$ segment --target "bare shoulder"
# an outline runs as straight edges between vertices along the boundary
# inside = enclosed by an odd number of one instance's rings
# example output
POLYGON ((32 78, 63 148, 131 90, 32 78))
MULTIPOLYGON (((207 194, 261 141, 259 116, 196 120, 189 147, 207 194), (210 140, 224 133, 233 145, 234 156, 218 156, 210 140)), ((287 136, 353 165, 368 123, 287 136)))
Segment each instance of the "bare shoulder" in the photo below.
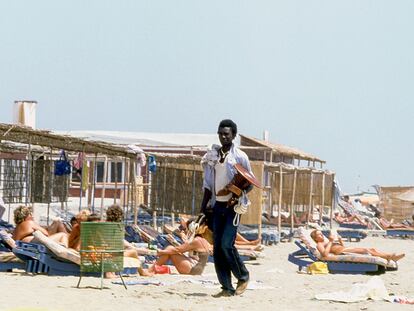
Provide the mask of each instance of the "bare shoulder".
POLYGON ((22 230, 23 229, 33 228, 35 226, 35 222, 32 220, 26 220, 19 224, 19 226, 22 230))

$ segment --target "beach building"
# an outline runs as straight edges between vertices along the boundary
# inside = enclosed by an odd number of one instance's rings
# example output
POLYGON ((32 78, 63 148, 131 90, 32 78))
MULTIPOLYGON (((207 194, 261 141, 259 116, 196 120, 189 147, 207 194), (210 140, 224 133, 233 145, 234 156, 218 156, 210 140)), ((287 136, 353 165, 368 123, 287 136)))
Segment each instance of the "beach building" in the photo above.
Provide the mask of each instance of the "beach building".
MULTIPOLYGON (((0 191, 6 203, 39 203, 66 202, 68 197, 79 198, 79 207, 88 207, 102 211, 105 197, 123 205, 125 209, 136 216, 140 205, 145 204, 157 215, 198 214, 202 196, 202 170, 200 164, 201 157, 210 145, 219 143, 217 134, 188 134, 100 131, 42 131, 14 124, 0 124, 0 134, 3 138, 0 144, 0 191), (69 174, 55 175, 56 163, 63 160, 61 150, 65 150, 65 155, 72 168, 69 174)), ((242 224, 261 224, 263 211, 271 216, 281 228, 283 222, 293 228, 296 224, 295 218, 305 216, 306 221, 316 221, 315 217, 321 218, 332 211, 334 172, 324 169, 325 161, 317 157, 298 149, 270 142, 267 138, 262 140, 242 134, 238 136, 237 143, 249 156, 254 174, 262 183, 262 189, 255 188, 250 194, 252 205, 247 214, 242 217, 242 224), (288 222, 281 217, 288 214, 288 222)))

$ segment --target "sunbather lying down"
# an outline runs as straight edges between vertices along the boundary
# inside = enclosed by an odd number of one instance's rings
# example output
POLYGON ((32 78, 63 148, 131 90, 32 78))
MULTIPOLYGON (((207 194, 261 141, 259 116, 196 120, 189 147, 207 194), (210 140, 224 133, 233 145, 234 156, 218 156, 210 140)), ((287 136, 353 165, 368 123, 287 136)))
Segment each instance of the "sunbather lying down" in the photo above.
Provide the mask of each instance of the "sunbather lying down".
POLYGON ((44 235, 48 236, 53 240, 61 244, 66 247, 68 247, 68 235, 65 227, 62 222, 56 220, 47 228, 42 227, 34 221, 31 208, 27 206, 19 206, 14 212, 14 220, 16 227, 13 233, 13 240, 21 240, 25 242, 30 242, 34 239, 33 233, 37 230, 41 231, 44 235))
POLYGON ((414 227, 400 223, 394 223, 394 219, 388 220, 384 217, 382 215, 380 211, 375 212, 375 216, 381 226, 384 230, 389 229, 413 229, 414 227))
POLYGON ((338 255, 346 253, 357 254, 367 254, 380 257, 389 261, 390 260, 397 261, 403 258, 405 255, 404 253, 398 254, 381 252, 374 248, 362 248, 346 247, 343 242, 340 236, 337 236, 332 234, 328 237, 328 241, 325 240, 323 233, 319 230, 314 229, 311 233, 311 237, 317 244, 317 248, 323 257, 328 257, 332 254, 334 255, 338 255))

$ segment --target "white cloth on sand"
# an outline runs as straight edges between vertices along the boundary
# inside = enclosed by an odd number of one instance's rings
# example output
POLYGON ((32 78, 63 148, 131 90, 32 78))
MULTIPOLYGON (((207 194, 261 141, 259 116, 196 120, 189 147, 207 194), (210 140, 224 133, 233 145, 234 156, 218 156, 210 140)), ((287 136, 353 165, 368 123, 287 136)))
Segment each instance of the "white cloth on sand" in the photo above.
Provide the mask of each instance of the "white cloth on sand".
POLYGON ((366 283, 359 283, 353 284, 351 290, 347 292, 343 291, 328 293, 318 294, 314 296, 318 300, 326 300, 339 302, 350 303, 364 301, 369 299, 376 300, 383 300, 392 301, 392 298, 390 297, 382 279, 378 276, 374 276, 366 283))

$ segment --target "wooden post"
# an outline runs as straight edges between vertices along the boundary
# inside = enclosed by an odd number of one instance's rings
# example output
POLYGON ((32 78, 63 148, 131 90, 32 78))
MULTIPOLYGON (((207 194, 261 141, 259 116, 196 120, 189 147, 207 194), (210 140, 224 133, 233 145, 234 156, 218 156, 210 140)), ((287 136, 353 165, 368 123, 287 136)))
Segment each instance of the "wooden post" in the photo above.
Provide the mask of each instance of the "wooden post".
POLYGON ((175 224, 175 207, 176 189, 177 169, 174 169, 173 178, 172 198, 171 215, 172 221, 172 225, 174 228, 175 224))
POLYGON ((92 162, 90 166, 91 169, 89 171, 90 177, 88 183, 88 208, 91 208, 92 206, 92 198, 94 195, 95 176, 96 157, 96 155, 92 162))
POLYGON ((293 232, 294 226, 294 207, 295 199, 296 189, 297 171, 295 167, 294 172, 294 178, 293 185, 292 196, 290 213, 291 223, 291 229, 293 232))
POLYGON ((192 174, 193 172, 192 181, 192 216, 196 215, 195 214, 195 184, 196 180, 195 169, 195 164, 193 164, 193 170, 192 174))
POLYGON ((272 201, 272 190, 271 183, 273 175, 273 172, 269 172, 270 176, 268 177, 270 177, 270 181, 268 189, 269 190, 268 199, 269 211, 271 217, 273 212, 272 201))
POLYGON ((50 204, 52 200, 53 179, 54 174, 53 169, 53 151, 51 146, 50 150, 49 161, 49 169, 48 173, 49 181, 48 198, 47 211, 47 226, 49 226, 50 210, 50 204))
POLYGON ((157 211, 155 210, 153 210, 153 227, 156 231, 157 229, 157 211))
POLYGON ((103 220, 103 216, 104 202, 106 186, 107 174, 108 174, 107 165, 108 163, 106 155, 104 159, 103 176, 103 181, 101 191, 101 201, 100 212, 100 216, 101 220, 103 220))
POLYGON ((96 212, 95 211, 95 203, 96 193, 97 175, 97 154, 95 154, 94 164, 93 171, 93 184, 92 201, 92 213, 96 212))
MULTIPOLYGON (((31 142, 31 137, 29 133, 29 140, 27 157, 26 174, 26 187, 25 204, 28 205, 29 201, 32 201, 30 197, 31 195, 31 174, 32 172, 31 157, 32 159, 31 154, 32 147, 31 142)), ((33 216, 35 213, 34 208, 32 205, 32 210, 33 216)))
POLYGON ((167 180, 166 182, 167 176, 167 170, 168 164, 166 160, 164 168, 163 181, 163 196, 162 211, 162 217, 164 221, 165 212, 165 208, 167 203, 167 180))
POLYGON ((325 172, 323 172, 322 179, 322 190, 321 207, 319 213, 320 213, 319 222, 320 225, 322 225, 323 212, 325 201, 325 172))
POLYGON ((136 166, 137 164, 135 160, 132 163, 132 170, 133 184, 133 201, 134 219, 134 225, 137 225, 138 212, 137 195, 137 185, 136 170, 136 166))
POLYGON ((130 159, 127 159, 127 164, 126 168, 127 176, 127 188, 126 205, 126 210, 125 217, 129 216, 128 215, 129 210, 129 206, 131 194, 131 184, 130 167, 130 159))
POLYGON ((311 176, 310 185, 309 199, 308 212, 306 224, 307 229, 308 228, 309 222, 311 218, 311 216, 313 212, 313 207, 312 203, 313 197, 313 171, 311 171, 311 173, 310 178, 311 176))
POLYGON ((278 210, 278 228, 279 234, 281 231, 281 211, 282 201, 283 183, 283 170, 282 166, 279 166, 279 193, 278 210))
POLYGON ((113 162, 115 167, 114 172, 114 178, 115 182, 114 189, 114 200, 113 204, 116 204, 118 187, 118 163, 117 159, 113 162))
POLYGON ((333 213, 335 202, 335 187, 334 182, 335 178, 335 174, 332 174, 332 192, 331 190, 332 195, 330 215, 330 227, 332 230, 333 220, 333 213))
POLYGON ((124 157, 123 162, 123 171, 124 175, 123 180, 123 194, 122 192, 123 198, 123 210, 125 219, 125 223, 126 223, 127 215, 126 211, 127 211, 127 190, 127 182, 126 180, 128 171, 127 170, 127 159, 128 158, 124 157))

